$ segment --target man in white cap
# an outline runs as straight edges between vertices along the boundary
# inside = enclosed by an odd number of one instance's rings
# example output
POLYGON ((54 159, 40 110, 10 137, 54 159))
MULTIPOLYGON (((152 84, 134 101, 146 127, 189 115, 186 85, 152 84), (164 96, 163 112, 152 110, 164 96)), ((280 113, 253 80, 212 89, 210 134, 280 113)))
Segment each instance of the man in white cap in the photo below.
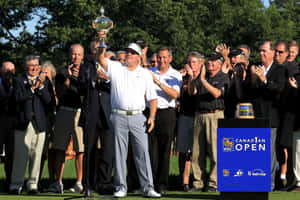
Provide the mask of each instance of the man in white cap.
MULTIPOLYGON (((125 197, 127 194, 126 171, 127 173, 126 162, 128 147, 128 140, 130 136, 133 152, 133 156, 136 166, 143 194, 146 197, 158 198, 162 196, 154 190, 152 173, 148 149, 148 137, 147 132, 150 132, 153 128, 157 105, 157 95, 155 90, 151 73, 147 70, 141 67, 139 63, 142 54, 141 49, 136 43, 131 43, 126 49, 126 68, 121 63, 107 59, 104 57, 106 49, 99 48, 97 52, 97 60, 101 65, 111 81, 111 102, 112 110, 111 119, 113 130, 115 157, 115 162, 114 183, 116 192, 114 194, 115 197, 125 197), (150 108, 150 114, 148 119, 143 115, 143 111, 145 108, 145 99, 149 102, 150 108)), ((99 78, 103 75, 103 71, 99 70, 97 73, 99 78)), ((105 35, 103 33, 101 40, 105 35)))

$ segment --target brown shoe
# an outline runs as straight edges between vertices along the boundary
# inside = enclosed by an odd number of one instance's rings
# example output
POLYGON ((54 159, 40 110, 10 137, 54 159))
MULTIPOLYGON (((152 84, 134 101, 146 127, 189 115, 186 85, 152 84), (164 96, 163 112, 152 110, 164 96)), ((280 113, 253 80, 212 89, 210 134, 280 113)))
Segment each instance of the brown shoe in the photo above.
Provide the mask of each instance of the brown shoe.
POLYGON ((291 191, 294 192, 300 192, 300 187, 297 187, 297 186, 291 191))
POLYGON ((287 185, 287 179, 281 179, 283 186, 284 189, 287 185))

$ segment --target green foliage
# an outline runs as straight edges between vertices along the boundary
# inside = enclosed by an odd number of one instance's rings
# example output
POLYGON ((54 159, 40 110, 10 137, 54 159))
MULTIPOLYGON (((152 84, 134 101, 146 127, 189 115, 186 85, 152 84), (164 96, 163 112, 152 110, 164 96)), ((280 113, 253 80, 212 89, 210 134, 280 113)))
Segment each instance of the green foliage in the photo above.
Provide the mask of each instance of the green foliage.
POLYGON ((57 68, 63 66, 68 62, 68 47, 74 43, 81 43, 85 48, 87 55, 89 51, 89 44, 96 34, 91 25, 92 21, 100 14, 100 7, 104 6, 106 15, 114 21, 114 27, 108 35, 107 42, 112 50, 116 51, 121 49, 137 38, 144 38, 149 44, 148 57, 162 45, 170 46, 173 50, 174 57, 173 64, 176 68, 181 68, 185 62, 188 52, 192 50, 199 50, 208 55, 218 43, 224 42, 233 47, 242 44, 248 44, 252 50, 252 60, 256 61, 258 57, 257 49, 262 40, 269 39, 273 41, 295 39, 299 42, 300 24, 300 5, 298 0, 273 0, 269 8, 265 8, 260 0, 180 0, 112 0, 108 1, 92 0, 75 0, 71 1, 61 0, 40 1, 36 0, 29 1, 23 0, 12 1, 8 0, 0 0, 1 11, 0 16, 0 57, 1 61, 9 59, 17 63, 18 71, 22 71, 22 60, 27 54, 36 52, 42 55, 43 60, 51 60, 57 68), (32 34, 28 33, 25 21, 32 19, 34 15, 39 15, 41 20, 36 27, 36 32, 32 34), (20 27, 25 27, 19 36, 15 36, 12 31, 20 27))

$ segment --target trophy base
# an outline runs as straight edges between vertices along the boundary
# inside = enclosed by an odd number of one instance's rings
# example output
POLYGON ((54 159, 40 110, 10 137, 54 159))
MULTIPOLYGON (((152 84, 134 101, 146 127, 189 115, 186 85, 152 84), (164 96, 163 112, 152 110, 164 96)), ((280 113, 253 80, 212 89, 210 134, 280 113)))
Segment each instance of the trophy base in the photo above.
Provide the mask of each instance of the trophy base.
POLYGON ((256 118, 254 116, 253 107, 251 103, 239 103, 238 105, 237 103, 236 118, 241 119, 252 119, 256 118))

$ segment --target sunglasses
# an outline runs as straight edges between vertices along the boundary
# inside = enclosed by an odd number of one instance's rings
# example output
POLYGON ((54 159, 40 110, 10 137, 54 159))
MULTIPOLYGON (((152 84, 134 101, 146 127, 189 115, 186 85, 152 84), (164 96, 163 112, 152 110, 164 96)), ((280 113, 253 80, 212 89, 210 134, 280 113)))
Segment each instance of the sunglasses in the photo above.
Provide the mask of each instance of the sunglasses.
POLYGON ((280 53, 278 54, 283 54, 284 52, 285 51, 276 50, 274 51, 280 53))
POLYGON ((140 55, 138 53, 130 49, 127 49, 126 52, 127 54, 130 53, 133 55, 140 55))

